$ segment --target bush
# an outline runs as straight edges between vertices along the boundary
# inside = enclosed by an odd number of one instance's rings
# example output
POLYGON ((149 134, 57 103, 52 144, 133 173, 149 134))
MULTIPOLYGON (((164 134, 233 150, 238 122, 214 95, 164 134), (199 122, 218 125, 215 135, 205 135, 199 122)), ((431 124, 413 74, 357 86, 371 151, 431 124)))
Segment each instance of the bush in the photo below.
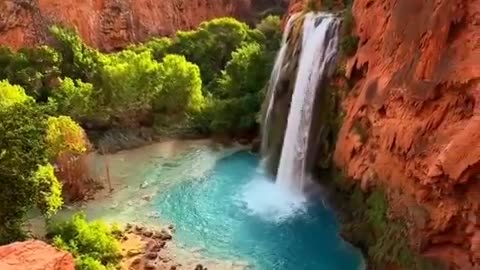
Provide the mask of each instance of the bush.
POLYGON ((114 234, 115 228, 101 221, 87 222, 84 214, 77 213, 69 221, 61 222, 51 225, 48 229, 48 234, 53 240, 53 244, 57 247, 71 253, 76 258, 76 269, 81 270, 93 270, 114 269, 118 264, 121 258, 120 245, 114 234))
POLYGON ((37 202, 37 206, 44 215, 49 218, 54 214, 61 208, 63 204, 62 191, 62 187, 60 183, 54 173, 54 167, 50 164, 39 166, 37 170, 33 176, 34 182, 38 185, 39 197, 37 202))
POLYGON ((355 55, 358 46, 359 38, 356 36, 348 35, 350 36, 343 37, 343 38, 340 45, 341 51, 344 55, 348 56, 352 56, 355 55))

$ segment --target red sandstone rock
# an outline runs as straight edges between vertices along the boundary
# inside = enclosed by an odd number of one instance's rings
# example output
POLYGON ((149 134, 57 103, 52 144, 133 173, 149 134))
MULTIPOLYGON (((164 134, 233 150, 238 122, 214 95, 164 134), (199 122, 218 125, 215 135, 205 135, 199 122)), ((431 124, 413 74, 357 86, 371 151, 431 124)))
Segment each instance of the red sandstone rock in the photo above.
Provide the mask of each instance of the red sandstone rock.
POLYGON ((1 0, 0 5, 0 45, 7 45, 15 49, 40 43, 45 42, 47 38, 47 28, 52 23, 58 22, 77 28, 86 43, 107 51, 121 48, 131 43, 143 41, 153 36, 164 35, 170 35, 177 30, 194 28, 203 21, 217 17, 226 16, 233 16, 239 18, 246 18, 251 16, 251 4, 250 0, 138 0, 117 1, 113 0, 86 0, 82 1, 68 0, 1 0))
POLYGON ((0 247, 0 269, 5 270, 74 270, 75 269, 73 256, 67 252, 61 251, 41 241, 33 240, 34 241, 18 242, 0 247))
POLYGON ((355 31, 360 39, 358 53, 348 61, 347 74, 357 81, 351 95, 345 101, 346 118, 338 139, 335 160, 352 177, 361 182, 370 170, 374 170, 376 177, 374 185, 388 187, 393 214, 407 219, 408 224, 416 224, 410 209, 420 209, 427 214, 426 227, 411 226, 412 245, 421 247, 426 255, 439 258, 451 264, 454 269, 480 269, 479 233, 472 234, 472 226, 480 225, 476 221, 480 213, 480 23, 480 0, 354 0, 353 12, 356 23, 355 31), (358 148, 354 126, 359 121, 368 124, 368 139, 358 148))

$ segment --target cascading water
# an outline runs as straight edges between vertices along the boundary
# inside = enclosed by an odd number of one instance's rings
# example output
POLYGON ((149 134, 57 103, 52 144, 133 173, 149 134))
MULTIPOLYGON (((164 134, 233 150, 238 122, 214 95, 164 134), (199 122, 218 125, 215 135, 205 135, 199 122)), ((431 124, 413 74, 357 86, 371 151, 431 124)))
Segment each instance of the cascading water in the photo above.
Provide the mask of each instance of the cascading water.
POLYGON ((313 105, 315 100, 316 92, 319 87, 319 83, 323 78, 327 76, 331 65, 334 61, 337 53, 339 20, 334 15, 323 13, 309 13, 305 15, 304 22, 302 44, 302 49, 298 65, 298 70, 289 112, 287 126, 284 139, 277 176, 277 184, 287 189, 301 194, 306 180, 306 156, 312 120, 313 105))
POLYGON ((270 121, 271 114, 275 100, 275 95, 277 87, 285 60, 286 53, 288 48, 288 37, 292 28, 293 23, 298 16, 299 15, 293 14, 289 19, 285 28, 282 39, 281 46, 276 58, 272 71, 268 85, 267 93, 266 98, 268 100, 268 104, 265 113, 264 119, 262 125, 262 139, 261 152, 264 157, 268 156, 269 137, 270 121))

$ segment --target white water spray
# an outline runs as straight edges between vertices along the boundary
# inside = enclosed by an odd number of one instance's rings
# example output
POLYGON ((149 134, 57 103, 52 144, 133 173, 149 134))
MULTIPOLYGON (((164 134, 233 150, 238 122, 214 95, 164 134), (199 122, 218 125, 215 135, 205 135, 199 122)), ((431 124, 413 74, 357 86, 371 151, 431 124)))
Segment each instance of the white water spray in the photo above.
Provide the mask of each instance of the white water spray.
POLYGON ((303 32, 302 49, 298 66, 298 71, 289 112, 288 119, 278 171, 277 178, 277 184, 286 189, 294 191, 298 194, 302 194, 307 175, 306 174, 306 157, 310 131, 312 120, 312 115, 316 92, 322 78, 328 73, 329 65, 336 56, 338 41, 338 30, 339 20, 330 14, 320 13, 309 13, 305 15, 303 32))

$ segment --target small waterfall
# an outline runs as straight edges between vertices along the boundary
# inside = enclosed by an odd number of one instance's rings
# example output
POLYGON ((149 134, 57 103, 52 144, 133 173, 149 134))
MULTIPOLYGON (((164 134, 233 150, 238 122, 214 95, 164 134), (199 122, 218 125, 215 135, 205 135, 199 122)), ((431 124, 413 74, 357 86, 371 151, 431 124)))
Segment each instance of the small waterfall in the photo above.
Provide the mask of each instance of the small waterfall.
POLYGON ((286 53, 288 48, 288 37, 292 28, 293 23, 298 16, 297 14, 293 14, 289 19, 286 25, 283 35, 280 49, 277 55, 272 71, 269 81, 268 86, 266 98, 268 100, 268 104, 265 112, 261 130, 262 137, 261 152, 263 157, 267 158, 268 154, 269 140, 269 132, 271 125, 271 114, 275 100, 275 96, 277 87, 285 60, 286 53))
POLYGON ((277 176, 277 184, 283 187, 298 193, 303 192, 303 188, 306 180, 306 162, 307 148, 309 144, 309 137, 311 129, 313 107, 317 90, 323 90, 318 88, 324 79, 332 69, 331 64, 335 62, 338 44, 338 31, 340 22, 338 18, 331 14, 310 12, 306 14, 304 20, 302 42, 302 48, 298 65, 298 70, 289 111, 287 126, 283 142, 283 144, 277 176))

